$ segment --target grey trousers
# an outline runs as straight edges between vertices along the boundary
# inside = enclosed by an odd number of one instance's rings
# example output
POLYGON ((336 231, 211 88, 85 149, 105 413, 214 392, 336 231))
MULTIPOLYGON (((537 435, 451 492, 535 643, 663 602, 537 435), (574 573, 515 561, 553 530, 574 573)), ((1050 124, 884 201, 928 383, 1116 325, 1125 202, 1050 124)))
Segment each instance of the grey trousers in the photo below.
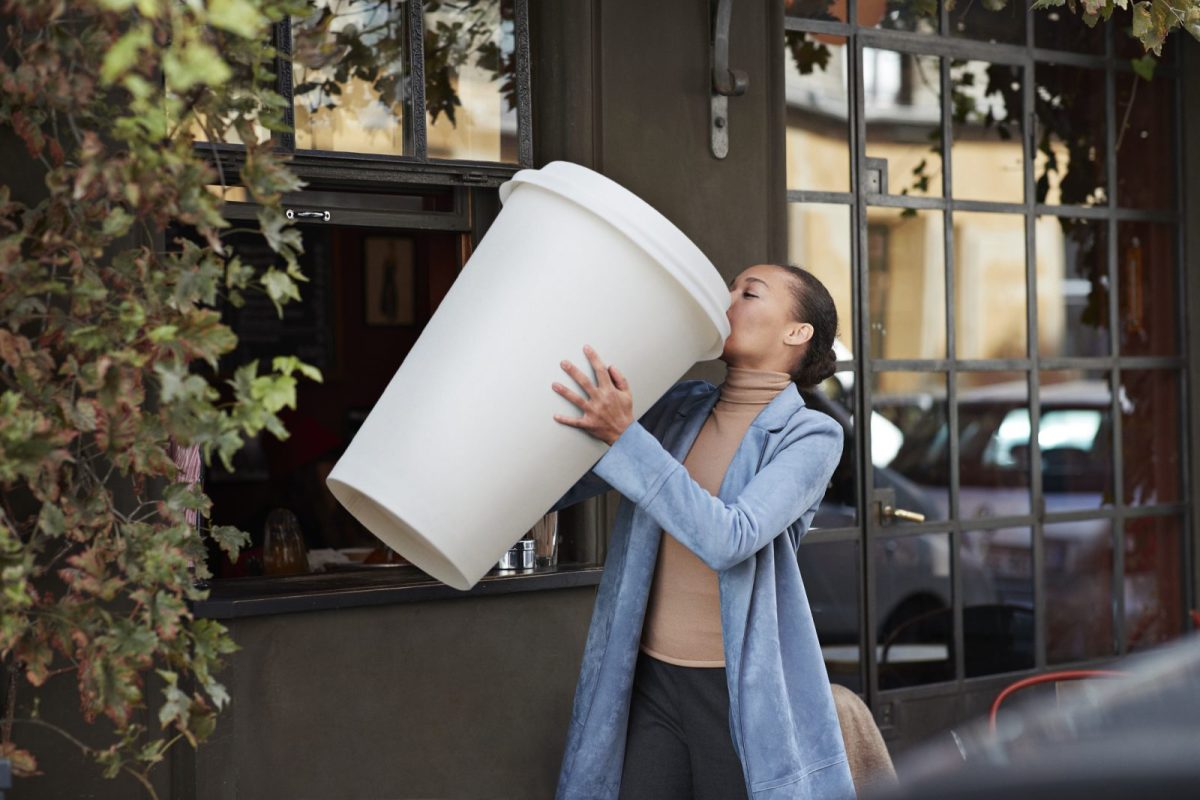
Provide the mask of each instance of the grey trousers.
POLYGON ((639 652, 633 686, 619 800, 743 800, 747 797, 742 768, 732 743, 729 727, 729 703, 725 668, 685 667, 668 663, 639 652))

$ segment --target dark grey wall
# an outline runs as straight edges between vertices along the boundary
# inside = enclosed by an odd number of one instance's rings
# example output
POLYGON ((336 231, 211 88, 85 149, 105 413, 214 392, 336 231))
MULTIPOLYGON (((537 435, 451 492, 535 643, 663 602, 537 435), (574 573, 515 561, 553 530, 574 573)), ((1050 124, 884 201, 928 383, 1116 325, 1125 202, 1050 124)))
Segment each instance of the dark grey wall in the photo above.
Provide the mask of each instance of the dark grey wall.
POLYGON ((198 800, 371 800, 553 797, 595 589, 580 588, 233 620, 230 631, 242 649, 232 657, 223 679, 234 700, 221 719, 215 736, 196 753, 194 797, 198 800))
MULTIPOLYGON (((749 92, 730 100, 730 152, 723 161, 712 157, 709 144, 710 42, 709 4, 703 0, 611 0, 564 3, 553 0, 530 0, 535 52, 533 64, 535 159, 539 165, 555 159, 572 160, 602 172, 644 198, 698 244, 727 279, 749 265, 786 256, 782 65, 782 10, 778 1, 735 4, 731 28, 731 66, 749 73, 749 92)), ((723 363, 702 362, 686 375, 719 381, 724 375, 723 363)))

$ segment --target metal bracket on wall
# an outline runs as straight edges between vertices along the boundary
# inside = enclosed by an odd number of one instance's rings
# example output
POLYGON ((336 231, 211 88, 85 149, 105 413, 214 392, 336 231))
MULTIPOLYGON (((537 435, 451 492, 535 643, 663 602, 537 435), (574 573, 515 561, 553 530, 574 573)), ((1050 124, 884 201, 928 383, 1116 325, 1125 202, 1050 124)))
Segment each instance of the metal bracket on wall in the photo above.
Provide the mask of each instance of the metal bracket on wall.
POLYGON ((712 91, 710 103, 710 119, 711 149, 715 158, 722 159, 726 157, 729 148, 728 127, 728 97, 744 95, 748 87, 748 76, 746 72, 729 68, 729 33, 732 0, 715 0, 716 4, 713 17, 712 36, 710 55, 712 70, 712 91))

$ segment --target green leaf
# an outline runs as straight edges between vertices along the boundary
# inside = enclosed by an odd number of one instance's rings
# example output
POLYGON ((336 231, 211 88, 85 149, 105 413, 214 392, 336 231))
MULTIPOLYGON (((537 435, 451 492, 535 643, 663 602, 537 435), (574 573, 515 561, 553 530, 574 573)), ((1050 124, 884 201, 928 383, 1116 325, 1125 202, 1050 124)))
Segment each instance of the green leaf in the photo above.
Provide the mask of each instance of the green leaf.
POLYGON ((38 519, 38 529, 49 536, 56 537, 61 536, 65 531, 66 522, 62 509, 52 503, 44 503, 41 508, 38 519))
POLYGON ((122 236, 127 233, 133 223, 135 218, 127 212, 124 208, 118 206, 113 208, 104 222, 102 227, 102 231, 105 235, 112 236, 122 236))
POLYGON ((266 17, 260 13, 256 4, 244 0, 210 0, 208 11, 209 22, 216 27, 222 28, 248 39, 259 39, 268 21, 266 17))
POLYGON ((294 371, 298 371, 304 376, 318 383, 323 381, 322 374, 318 368, 300 361, 297 356, 275 356, 272 361, 272 370, 287 375, 291 375, 294 371))
POLYGON ((110 47, 104 58, 100 73, 101 82, 106 85, 110 84, 130 69, 138 62, 141 50, 152 45, 151 30, 148 24, 142 23, 130 29, 110 47))
POLYGON ((1157 63, 1157 59, 1152 54, 1146 54, 1140 58, 1131 60, 1131 64, 1134 71, 1138 76, 1144 80, 1149 81, 1153 79, 1154 74, 1157 63))
POLYGON ((209 535, 231 559, 236 559, 240 549, 248 545, 251 540, 249 534, 233 526, 223 525, 218 525, 210 528, 209 535))
POLYGON ((216 88, 229 80, 233 73, 230 67, 216 50, 206 42, 192 41, 174 46, 167 50, 163 57, 163 69, 169 89, 178 92, 185 92, 198 83, 216 88))
POLYGON ((296 379, 289 375, 264 375, 254 378, 251 389, 252 398, 260 402, 265 410, 273 414, 285 407, 296 409, 296 379))
POLYGON ((301 300, 298 287, 290 275, 284 272, 271 268, 262 276, 261 281, 269 296, 275 305, 279 315, 282 319, 282 304, 288 300, 301 300))

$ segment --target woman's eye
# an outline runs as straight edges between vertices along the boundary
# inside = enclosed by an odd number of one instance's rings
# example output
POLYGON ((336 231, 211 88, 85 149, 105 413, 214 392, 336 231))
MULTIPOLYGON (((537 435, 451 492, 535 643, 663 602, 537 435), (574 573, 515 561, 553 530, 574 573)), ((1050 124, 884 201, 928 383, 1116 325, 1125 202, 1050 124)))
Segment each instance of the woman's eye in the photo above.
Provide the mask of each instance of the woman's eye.
POLYGON ((756 297, 758 296, 748 292, 743 292, 743 296, 746 297, 756 297))

